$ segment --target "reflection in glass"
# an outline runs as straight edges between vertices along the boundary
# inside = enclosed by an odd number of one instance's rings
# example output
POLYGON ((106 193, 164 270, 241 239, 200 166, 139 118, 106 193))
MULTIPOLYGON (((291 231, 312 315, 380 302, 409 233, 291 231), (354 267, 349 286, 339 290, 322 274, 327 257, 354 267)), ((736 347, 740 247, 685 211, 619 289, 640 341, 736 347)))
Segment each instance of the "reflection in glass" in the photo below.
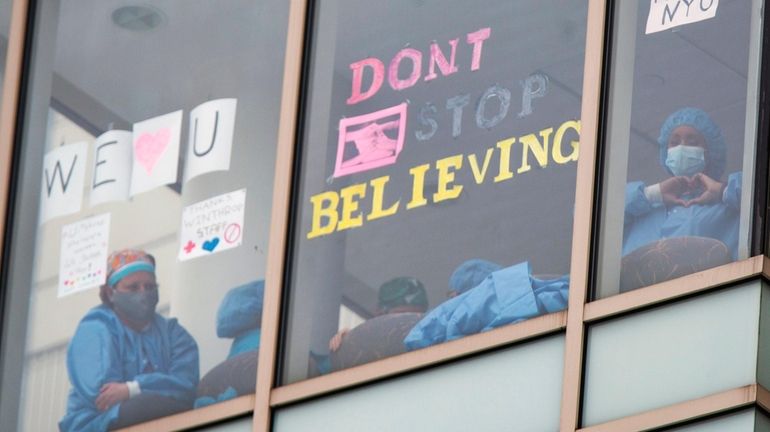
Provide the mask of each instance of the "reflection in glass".
POLYGON ((756 122, 760 2, 716 2, 709 12, 685 20, 675 14, 670 18, 651 3, 623 4, 616 7, 607 128, 605 138, 605 179, 600 227, 599 272, 596 296, 601 297, 633 290, 748 257, 748 236, 756 122))
POLYGON ((128 5, 123 2, 98 0, 36 1, 33 46, 22 138, 22 153, 11 255, 17 265, 9 266, 10 305, 4 314, 3 329, 22 328, 12 339, 22 344, 3 344, 3 411, 12 398, 19 408, 0 417, 1 430, 108 430, 184 410, 207 406, 255 392, 262 305, 282 68, 288 8, 286 2, 216 1, 169 1, 151 5, 128 5))
POLYGON ((457 1, 448 8, 436 2, 366 2, 341 0, 324 3, 317 9, 305 108, 307 114, 301 148, 292 252, 283 361, 283 383, 293 382, 455 339, 564 309, 567 304, 572 220, 585 38, 586 2, 496 1, 479 6, 457 1))

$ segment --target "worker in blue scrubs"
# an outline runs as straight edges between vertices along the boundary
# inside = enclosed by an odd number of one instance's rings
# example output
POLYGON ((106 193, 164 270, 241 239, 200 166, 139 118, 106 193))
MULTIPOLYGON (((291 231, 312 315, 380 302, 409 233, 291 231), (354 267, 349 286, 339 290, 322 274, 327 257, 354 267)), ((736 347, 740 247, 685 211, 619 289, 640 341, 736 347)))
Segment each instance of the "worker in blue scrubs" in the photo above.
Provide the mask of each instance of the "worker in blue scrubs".
POLYGON ((490 261, 482 259, 471 259, 464 262, 457 267, 449 278, 449 289, 447 297, 452 298, 462 294, 478 285, 492 273, 502 269, 502 266, 490 261))
POLYGON ((114 429, 191 408, 199 376, 199 361, 197 344, 186 330, 174 319, 165 318, 154 312, 158 301, 158 287, 155 276, 155 260, 151 255, 139 250, 122 250, 112 254, 108 260, 106 284, 99 289, 102 304, 90 310, 80 322, 69 345, 67 355, 67 370, 72 387, 67 402, 67 412, 59 424, 60 431, 102 431, 114 429))
MULTIPOLYGON (((376 316, 380 316, 389 314, 408 313, 425 313, 428 307, 428 300, 426 291, 421 281, 412 277, 398 277, 388 281, 381 285, 378 291, 378 304, 376 312, 376 316)), ((350 330, 344 327, 329 340, 329 348, 330 352, 336 352, 340 347, 344 338, 350 330)), ((316 359, 324 360, 321 355, 314 354, 316 359)))
POLYGON ((694 108, 683 108, 671 114, 663 124, 658 138, 660 163, 670 176, 657 184, 647 185, 639 181, 629 182, 626 187, 625 202, 624 237, 622 252, 624 256, 638 248, 660 239, 695 236, 712 238, 723 242, 732 253, 733 259, 737 259, 739 217, 742 176, 740 172, 729 175, 726 181, 722 180, 726 162, 726 145, 720 129, 704 111, 694 108))

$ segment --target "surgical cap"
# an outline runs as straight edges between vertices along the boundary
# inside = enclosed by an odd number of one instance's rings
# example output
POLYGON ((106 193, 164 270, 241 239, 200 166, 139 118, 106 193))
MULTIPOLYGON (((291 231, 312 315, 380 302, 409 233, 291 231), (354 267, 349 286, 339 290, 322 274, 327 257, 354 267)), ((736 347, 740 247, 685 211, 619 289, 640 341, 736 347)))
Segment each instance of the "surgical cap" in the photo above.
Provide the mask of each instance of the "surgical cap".
POLYGON ((108 286, 113 287, 122 279, 136 272, 145 271, 151 273, 155 273, 155 260, 153 256, 141 250, 126 249, 113 252, 109 257, 107 263, 107 273, 106 278, 108 286))
POLYGON ((456 268, 450 277, 449 282, 449 290, 455 292, 459 295, 480 284, 487 276, 496 271, 502 269, 501 265, 482 259, 472 259, 464 262, 456 268))
POLYGON ((398 277, 385 283, 379 288, 378 303, 380 309, 387 312, 389 310, 401 306, 417 306, 427 309, 428 303, 426 291, 422 283, 417 279, 410 277, 398 277))
POLYGON ((665 164, 667 156, 669 138, 674 129, 680 126, 684 125, 693 127, 701 133, 705 139, 707 146, 706 164, 705 173, 710 177, 717 179, 721 177, 724 171, 726 162, 726 144, 719 127, 709 116, 705 111, 696 108, 688 107, 679 110, 671 114, 663 123, 658 140, 660 152, 660 164, 669 171, 665 164))
POLYGON ((248 330, 261 327, 261 320, 263 308, 264 288, 264 280, 260 279, 236 287, 229 290, 223 299, 218 309, 216 321, 216 332, 218 337, 223 338, 234 338, 240 334, 248 330))

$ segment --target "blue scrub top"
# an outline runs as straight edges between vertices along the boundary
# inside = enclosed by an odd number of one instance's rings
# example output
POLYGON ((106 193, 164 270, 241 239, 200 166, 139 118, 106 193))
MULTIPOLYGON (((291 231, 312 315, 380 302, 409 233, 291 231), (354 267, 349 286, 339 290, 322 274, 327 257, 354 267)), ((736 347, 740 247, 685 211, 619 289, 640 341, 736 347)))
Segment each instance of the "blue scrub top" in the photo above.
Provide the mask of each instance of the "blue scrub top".
POLYGON ((712 238, 723 242, 731 252, 733 259, 737 259, 742 172, 729 175, 722 202, 707 205, 677 206, 667 207, 661 203, 654 204, 649 202, 644 193, 645 185, 641 182, 627 183, 625 199, 624 237, 622 252, 623 257, 640 247, 661 239, 677 237, 696 236, 712 238))
POLYGON ((67 354, 67 369, 72 386, 67 403, 67 412, 59 424, 60 431, 106 431, 111 422, 118 418, 120 403, 103 412, 96 409, 95 402, 103 383, 137 381, 142 393, 152 393, 192 403, 199 378, 199 361, 197 344, 187 331, 174 319, 167 319, 157 314, 147 328, 139 332, 124 326, 111 308, 101 305, 90 310, 80 322, 70 343, 67 354))

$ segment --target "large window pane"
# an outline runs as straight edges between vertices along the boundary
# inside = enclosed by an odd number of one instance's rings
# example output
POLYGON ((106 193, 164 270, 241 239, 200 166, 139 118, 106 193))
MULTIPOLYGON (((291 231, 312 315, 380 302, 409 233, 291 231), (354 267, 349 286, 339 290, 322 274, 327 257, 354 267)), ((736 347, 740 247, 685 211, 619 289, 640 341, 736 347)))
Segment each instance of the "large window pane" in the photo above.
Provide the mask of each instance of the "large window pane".
POLYGON ((533 431, 558 431, 563 367, 564 338, 560 335, 520 345, 416 374, 403 377, 279 409, 275 413, 274 428, 275 432, 297 432, 320 429, 338 431, 361 431, 376 432, 399 431, 497 431, 510 430, 533 431))
POLYGON ((730 431, 763 432, 767 430, 766 425, 766 417, 761 411, 750 409, 731 414, 705 420, 698 421, 691 424, 665 429, 668 432, 713 432, 730 431))
POLYGON ((205 406, 254 392, 277 129, 288 7, 284 1, 168 1, 136 6, 120 1, 89 0, 35 2, 34 45, 22 146, 22 160, 15 209, 3 331, 2 430, 104 430, 188 409, 205 406))
POLYGON ((683 2, 673 2, 682 7, 670 9, 671 2, 618 2, 615 6, 607 129, 605 133, 605 178, 600 226, 598 298, 628 291, 748 257, 756 131, 759 58, 762 20, 762 0, 747 1, 696 2, 688 6, 683 2))
POLYGON ((282 376, 287 383, 502 326, 566 308, 587 8, 586 1, 493 1, 484 3, 423 1, 376 2, 339 0, 319 2, 315 10, 305 111, 295 206, 282 376))
MULTIPOLYGON (((2 83, 5 75, 5 71, 8 41, 9 35, 11 13, 12 11, 12 0, 0 0, 0 83, 2 83)), ((0 84, 0 100, 2 100, 2 87, 0 84)))
POLYGON ((766 311, 760 308, 760 299, 767 294, 767 289, 760 281, 752 281, 736 287, 596 324, 588 328, 582 417, 585 427, 737 388, 757 382, 759 362, 759 319, 766 311))

